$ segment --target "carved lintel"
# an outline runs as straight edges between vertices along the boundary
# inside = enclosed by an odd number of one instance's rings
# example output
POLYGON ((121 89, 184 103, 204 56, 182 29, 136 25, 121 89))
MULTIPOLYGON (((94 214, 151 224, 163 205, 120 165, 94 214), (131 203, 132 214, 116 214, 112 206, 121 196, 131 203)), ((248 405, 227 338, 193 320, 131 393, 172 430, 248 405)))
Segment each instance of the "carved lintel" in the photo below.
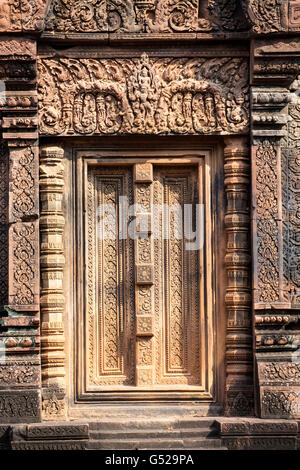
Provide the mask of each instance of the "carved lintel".
POLYGON ((43 58, 39 59, 40 109, 40 131, 42 135, 107 135, 130 134, 243 134, 247 132, 249 121, 248 90, 248 60, 242 57, 233 58, 225 63, 223 58, 205 59, 201 57, 176 59, 168 58, 151 58, 144 52, 140 58, 129 59, 125 61, 113 59, 43 58), (111 71, 118 70, 118 80, 111 71), (93 79, 89 71, 91 65, 93 69, 93 79), (215 67, 216 61, 219 65, 217 73, 215 67))

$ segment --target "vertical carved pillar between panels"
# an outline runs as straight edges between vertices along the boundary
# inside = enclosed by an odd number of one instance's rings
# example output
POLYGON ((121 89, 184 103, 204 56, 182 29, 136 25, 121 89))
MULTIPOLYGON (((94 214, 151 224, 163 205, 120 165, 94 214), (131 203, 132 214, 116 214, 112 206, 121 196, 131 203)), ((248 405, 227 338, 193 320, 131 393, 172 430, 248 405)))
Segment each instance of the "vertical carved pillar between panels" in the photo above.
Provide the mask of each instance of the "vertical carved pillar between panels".
POLYGON ((250 208, 249 187, 249 151, 246 137, 231 137, 225 139, 225 164, 224 168, 225 174, 225 187, 227 199, 227 208, 225 216, 225 221, 227 237, 227 245, 225 261, 227 272, 226 304, 227 310, 226 361, 226 394, 225 413, 229 416, 238 416, 251 415, 253 411, 253 383, 251 314, 249 232, 249 212, 250 208))
POLYGON ((153 327, 154 323, 153 312, 153 253, 153 241, 150 232, 151 222, 152 192, 153 168, 151 163, 136 163, 134 167, 135 199, 137 220, 144 221, 147 223, 147 227, 140 226, 137 222, 137 230, 139 237, 135 242, 136 295, 136 385, 141 386, 152 385, 154 380, 153 347, 153 327), (150 313, 148 307, 144 313, 145 305, 149 306, 150 303, 150 313))
POLYGON ((63 313, 64 309, 63 280, 63 271, 65 262, 64 253, 64 217, 62 209, 64 178, 63 149, 58 147, 46 147, 41 150, 40 165, 40 190, 41 212, 40 224, 41 242, 40 250, 41 278, 41 346, 42 372, 42 408, 43 418, 51 420, 64 418, 65 414, 65 365, 63 313))

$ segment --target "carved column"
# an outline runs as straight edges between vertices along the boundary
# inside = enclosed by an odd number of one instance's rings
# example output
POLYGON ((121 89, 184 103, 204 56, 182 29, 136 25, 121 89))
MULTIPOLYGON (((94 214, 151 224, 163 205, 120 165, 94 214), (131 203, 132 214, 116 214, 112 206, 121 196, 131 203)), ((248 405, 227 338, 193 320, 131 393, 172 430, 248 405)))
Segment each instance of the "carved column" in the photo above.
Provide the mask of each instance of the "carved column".
POLYGON ((257 414, 264 418, 287 418, 300 416, 300 305, 299 192, 299 140, 300 118, 298 93, 292 94, 300 87, 294 80, 300 71, 300 43, 298 38, 258 41, 253 42, 252 97, 253 118, 252 127, 252 141, 253 257, 254 261, 253 292, 256 342, 255 358, 259 397, 257 405, 257 414))
POLYGON ((1 249, 1 263, 0 348, 0 422, 34 422, 40 420, 40 373, 39 340, 39 236, 38 157, 36 70, 36 44, 32 39, 10 39, 4 36, 0 41, 0 77, 3 93, 0 105, 1 113, 2 140, 0 153, 1 219, 0 223, 1 249))
POLYGON ((41 349, 42 371, 42 410, 44 419, 61 419, 65 417, 65 366, 63 313, 64 309, 63 280, 63 271, 65 262, 64 253, 64 217, 62 209, 64 178, 63 149, 59 147, 46 147, 41 150, 40 165, 40 192, 41 210, 40 227, 41 239, 40 252, 41 276, 41 349))
POLYGON ((249 213, 250 207, 249 184, 250 171, 249 152, 246 137, 227 137, 225 141, 225 148, 224 152, 225 160, 225 187, 227 198, 227 208, 225 216, 225 222, 227 237, 227 247, 225 261, 227 272, 227 286, 225 299, 227 311, 226 362, 226 394, 225 413, 229 416, 238 416, 251 415, 253 411, 253 383, 251 313, 249 231, 250 225, 249 213))

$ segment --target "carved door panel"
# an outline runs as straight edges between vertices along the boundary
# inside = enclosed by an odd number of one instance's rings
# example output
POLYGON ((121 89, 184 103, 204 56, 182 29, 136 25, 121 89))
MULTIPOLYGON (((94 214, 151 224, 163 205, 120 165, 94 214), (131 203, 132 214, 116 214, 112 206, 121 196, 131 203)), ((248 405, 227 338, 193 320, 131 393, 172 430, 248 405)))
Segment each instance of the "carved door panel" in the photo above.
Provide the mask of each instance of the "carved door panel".
POLYGON ((120 239, 118 231, 109 233, 109 227, 105 226, 104 217, 102 223, 97 220, 97 212, 101 206, 115 209, 116 223, 116 228, 120 227, 118 206, 120 197, 126 196, 132 204, 133 187, 131 170, 127 168, 116 169, 112 167, 103 168, 90 168, 88 174, 86 243, 86 290, 87 300, 86 309, 87 321, 86 325, 87 333, 87 361, 88 383, 95 386, 112 386, 129 385, 133 383, 135 374, 134 343, 133 339, 135 319, 134 302, 133 240, 127 239, 120 239))
POLYGON ((204 197, 203 161, 199 158, 197 164, 166 166, 161 160, 157 165, 146 162, 118 166, 99 165, 87 166, 84 216, 84 263, 85 269, 84 288, 85 294, 84 317, 83 361, 85 392, 95 399, 113 399, 123 395, 127 398, 145 399, 149 393, 166 398, 177 392, 202 394, 207 397, 211 397, 207 382, 208 367, 207 350, 207 313, 204 306, 205 302, 204 264, 205 248, 193 241, 196 218, 196 208, 200 207, 204 197))

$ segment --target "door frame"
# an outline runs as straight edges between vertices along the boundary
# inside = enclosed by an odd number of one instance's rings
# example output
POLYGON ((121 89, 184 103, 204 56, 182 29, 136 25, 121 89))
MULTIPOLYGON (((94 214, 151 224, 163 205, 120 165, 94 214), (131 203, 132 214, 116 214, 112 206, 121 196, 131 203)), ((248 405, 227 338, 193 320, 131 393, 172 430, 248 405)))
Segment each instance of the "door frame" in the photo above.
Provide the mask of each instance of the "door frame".
MULTIPOLYGON (((224 299, 226 286, 224 264, 225 242, 224 217, 224 204, 223 149, 221 140, 215 139, 215 143, 208 143, 198 138, 196 143, 189 143, 190 138, 180 139, 180 145, 171 138, 158 145, 159 137, 150 137, 153 144, 152 148, 142 142, 140 146, 131 142, 127 146, 102 142, 91 146, 67 143, 65 148, 66 162, 66 184, 68 196, 65 201, 65 217, 66 221, 65 240, 66 259, 73 259, 72 267, 66 264, 65 281, 66 310, 65 314, 68 352, 67 357, 68 382, 67 387, 70 414, 78 417, 86 406, 95 413, 97 408, 124 403, 133 404, 190 403, 206 405, 208 410, 214 404, 222 404, 224 395, 225 343, 226 328, 224 299), (210 206, 210 219, 206 229, 210 236, 210 248, 208 244, 205 256, 207 272, 211 272, 206 290, 210 322, 207 336, 211 357, 208 373, 207 390, 194 392, 178 391, 172 392, 148 391, 144 388, 138 391, 117 393, 109 391, 102 393, 96 400, 95 393, 86 392, 83 374, 83 354, 80 354, 81 327, 83 319, 82 294, 83 281, 80 266, 82 255, 77 253, 78 233, 81 229, 78 224, 83 192, 82 181, 82 169, 88 164, 126 164, 151 159, 152 163, 193 163, 200 158, 205 158, 205 184, 206 198, 210 206)), ((117 138, 118 142, 123 139, 117 138)))

